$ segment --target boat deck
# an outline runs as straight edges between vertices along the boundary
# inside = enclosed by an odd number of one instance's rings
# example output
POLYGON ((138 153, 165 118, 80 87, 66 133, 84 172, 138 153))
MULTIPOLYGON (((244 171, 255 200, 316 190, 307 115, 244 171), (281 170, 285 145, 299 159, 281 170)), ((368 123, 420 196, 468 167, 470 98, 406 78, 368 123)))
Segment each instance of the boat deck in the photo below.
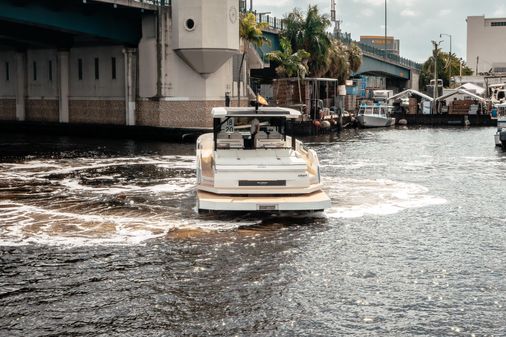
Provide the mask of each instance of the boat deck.
POLYGON ((331 207, 331 202, 328 196, 322 191, 317 191, 309 194, 297 195, 281 195, 277 196, 269 195, 220 195, 203 191, 197 191, 198 207, 199 210, 239 211, 318 211, 331 207))

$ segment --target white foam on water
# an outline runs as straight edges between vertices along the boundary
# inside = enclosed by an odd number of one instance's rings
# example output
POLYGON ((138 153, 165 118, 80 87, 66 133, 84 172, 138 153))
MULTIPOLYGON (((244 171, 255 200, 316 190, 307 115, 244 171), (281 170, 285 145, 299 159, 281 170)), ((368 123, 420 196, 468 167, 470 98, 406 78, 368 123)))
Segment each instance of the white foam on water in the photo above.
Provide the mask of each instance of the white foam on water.
POLYGON ((399 182, 384 179, 372 180, 363 180, 342 178, 333 180, 325 179, 324 185, 332 187, 327 191, 331 197, 334 206, 330 209, 326 210, 325 214, 330 218, 356 218, 373 215, 382 216, 396 214, 406 209, 425 207, 447 203, 446 199, 430 195, 427 188, 418 184, 399 182))

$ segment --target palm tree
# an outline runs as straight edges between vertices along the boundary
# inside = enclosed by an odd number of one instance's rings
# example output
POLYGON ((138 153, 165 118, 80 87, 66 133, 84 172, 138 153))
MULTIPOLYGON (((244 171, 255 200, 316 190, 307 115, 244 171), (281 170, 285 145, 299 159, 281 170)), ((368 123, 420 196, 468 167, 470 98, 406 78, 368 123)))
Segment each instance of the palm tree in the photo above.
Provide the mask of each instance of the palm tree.
POLYGON ((442 52, 439 48, 436 53, 435 49, 433 52, 433 56, 429 57, 425 63, 423 64, 422 69, 420 76, 420 88, 422 88, 429 84, 431 79, 433 79, 434 75, 434 54, 437 60, 438 77, 442 79, 444 86, 448 87, 450 84, 450 79, 449 75, 451 66, 451 74, 459 74, 462 67, 462 75, 472 75, 473 71, 467 66, 465 62, 454 54, 449 55, 448 53, 442 52))
POLYGON ((281 37, 280 42, 281 50, 275 51, 267 54, 268 59, 277 63, 276 72, 280 77, 293 77, 297 75, 299 95, 299 101, 302 102, 300 80, 305 78, 305 77, 309 71, 308 62, 310 54, 304 50, 298 50, 294 54, 290 43, 285 37, 281 37))
POLYGON ((240 80, 245 57, 251 44, 257 47, 260 47, 266 43, 270 43, 270 41, 263 36, 262 29, 265 29, 268 25, 268 23, 257 23, 255 13, 249 12, 240 16, 239 31, 240 37, 243 41, 244 47, 240 66, 239 71, 239 78, 237 86, 238 88, 238 105, 240 105, 240 80))
POLYGON ((328 68, 328 60, 329 48, 331 45, 331 39, 327 31, 330 26, 330 21, 326 15, 320 15, 317 6, 310 6, 305 17, 301 11, 297 9, 287 15, 285 19, 285 24, 286 28, 283 34, 291 43, 292 50, 297 50, 301 49, 310 53, 309 65, 310 71, 312 75, 318 77, 327 72, 328 68))

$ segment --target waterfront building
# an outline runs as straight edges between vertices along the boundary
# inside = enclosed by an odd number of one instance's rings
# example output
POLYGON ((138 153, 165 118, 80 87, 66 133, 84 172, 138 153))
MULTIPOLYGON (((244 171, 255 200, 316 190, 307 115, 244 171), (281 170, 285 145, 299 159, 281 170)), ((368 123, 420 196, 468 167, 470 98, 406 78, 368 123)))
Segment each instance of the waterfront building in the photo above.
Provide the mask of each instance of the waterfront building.
POLYGON ((467 20, 467 65, 474 71, 476 75, 483 73, 502 73, 506 72, 506 45, 504 42, 506 39, 506 18, 486 18, 483 16, 468 16, 467 20))

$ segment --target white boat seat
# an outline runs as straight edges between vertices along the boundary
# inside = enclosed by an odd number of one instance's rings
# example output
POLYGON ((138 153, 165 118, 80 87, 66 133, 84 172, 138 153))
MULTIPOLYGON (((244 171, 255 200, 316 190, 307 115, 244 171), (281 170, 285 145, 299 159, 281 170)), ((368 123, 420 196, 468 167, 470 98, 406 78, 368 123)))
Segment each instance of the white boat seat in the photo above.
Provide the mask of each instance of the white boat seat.
POLYGON ((257 139, 256 142, 256 148, 282 148, 285 146, 285 142, 281 139, 273 139, 267 138, 265 139, 257 139))
POLYGON ((218 133, 217 142, 217 147, 220 148, 235 148, 239 149, 244 147, 244 143, 242 135, 238 132, 236 132, 229 134, 222 131, 222 132, 218 133))
POLYGON ((283 138, 281 134, 278 132, 274 130, 269 132, 268 137, 270 139, 281 139, 283 138))
POLYGON ((263 131, 259 131, 256 135, 255 138, 258 139, 267 139, 268 137, 267 133, 263 131))

